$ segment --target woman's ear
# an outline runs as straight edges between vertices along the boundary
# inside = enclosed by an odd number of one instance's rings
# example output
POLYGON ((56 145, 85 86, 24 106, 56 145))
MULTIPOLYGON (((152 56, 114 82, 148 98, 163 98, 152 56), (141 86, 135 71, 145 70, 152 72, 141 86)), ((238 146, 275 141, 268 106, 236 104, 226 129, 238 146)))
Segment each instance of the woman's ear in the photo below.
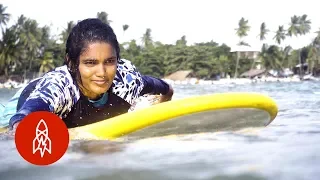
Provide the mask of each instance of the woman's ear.
POLYGON ((70 71, 73 69, 72 66, 72 64, 69 58, 68 54, 66 54, 65 57, 65 63, 70 71))
POLYGON ((69 60, 69 58, 68 54, 65 54, 65 59, 64 57, 65 61, 65 64, 68 64, 69 60))

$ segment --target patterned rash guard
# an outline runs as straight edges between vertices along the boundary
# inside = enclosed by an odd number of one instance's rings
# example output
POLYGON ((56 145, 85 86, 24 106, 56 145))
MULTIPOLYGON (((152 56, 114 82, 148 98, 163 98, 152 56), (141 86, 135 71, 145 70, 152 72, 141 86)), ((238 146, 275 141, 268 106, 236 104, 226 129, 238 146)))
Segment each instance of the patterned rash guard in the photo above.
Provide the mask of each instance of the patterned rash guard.
MULTIPOLYGON (((154 77, 141 75, 130 61, 121 58, 118 62, 116 75, 112 85, 108 92, 103 95, 100 101, 100 106, 95 106, 94 103, 84 96, 79 89, 76 83, 69 72, 66 65, 59 67, 39 78, 33 80, 24 88, 19 91, 9 102, 9 106, 14 107, 14 113, 10 116, 8 124, 11 127, 17 122, 21 121, 25 116, 32 112, 39 111, 49 111, 54 113, 64 120, 68 127, 74 127, 91 123, 116 116, 123 113, 127 112, 134 101, 140 96, 147 93, 154 94, 167 94, 169 86, 166 82, 154 77)), ((4 126, 6 123, 1 122, 4 126)))

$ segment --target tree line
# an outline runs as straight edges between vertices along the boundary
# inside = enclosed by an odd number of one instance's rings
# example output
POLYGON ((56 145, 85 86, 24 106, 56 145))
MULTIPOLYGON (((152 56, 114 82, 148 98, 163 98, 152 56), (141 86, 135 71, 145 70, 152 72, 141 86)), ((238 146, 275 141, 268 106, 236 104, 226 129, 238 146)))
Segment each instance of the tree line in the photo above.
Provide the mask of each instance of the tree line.
MULTIPOLYGON (((309 63, 308 69, 300 69, 300 72, 317 74, 319 67, 320 30, 316 33, 313 41, 308 45, 300 49, 293 49, 289 46, 284 48, 280 47, 283 40, 297 36, 302 36, 310 33, 311 27, 311 21, 305 14, 301 16, 294 15, 290 18, 290 25, 287 29, 280 24, 273 38, 276 44, 270 45, 264 43, 258 55, 258 62, 251 59, 238 53, 231 52, 231 48, 225 44, 219 44, 213 41, 195 43, 192 45, 187 45, 187 37, 183 35, 175 44, 164 44, 158 41, 153 41, 151 28, 147 28, 141 39, 120 43, 121 58, 130 59, 142 73, 158 77, 163 77, 179 70, 192 70, 199 78, 208 79, 212 79, 218 76, 223 77, 229 75, 232 77, 237 77, 244 72, 254 68, 259 63, 267 70, 275 70, 281 72, 287 68, 294 70, 297 64, 309 63)), ((66 27, 56 36, 50 36, 50 26, 39 26, 36 20, 20 15, 15 23, 11 27, 6 26, 12 16, 6 10, 6 6, 0 3, 0 24, 2 35, 0 42, 0 76, 8 77, 11 75, 18 75, 24 77, 31 72, 41 74, 63 64, 64 60, 65 44, 68 35, 76 23, 73 21, 67 22, 66 27)), ((243 40, 250 33, 251 27, 247 19, 241 18, 235 30, 235 32, 239 38, 238 46, 251 46, 243 40)), ((266 39, 266 35, 271 32, 267 27, 266 22, 261 22, 259 38, 262 42, 266 39)), ((97 13, 95 17, 112 26, 112 20, 109 19, 108 13, 102 11, 97 13)), ((124 33, 131 29, 127 23, 122 26, 124 33)))

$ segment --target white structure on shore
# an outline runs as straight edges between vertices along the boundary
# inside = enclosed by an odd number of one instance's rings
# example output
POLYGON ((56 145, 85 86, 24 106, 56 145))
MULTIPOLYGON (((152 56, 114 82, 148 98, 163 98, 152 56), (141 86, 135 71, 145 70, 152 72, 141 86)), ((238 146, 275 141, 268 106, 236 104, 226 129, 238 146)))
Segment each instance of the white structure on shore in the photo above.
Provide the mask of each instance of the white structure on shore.
MULTIPOLYGON (((170 79, 162 79, 164 80, 170 84, 205 84, 209 85, 211 84, 216 85, 235 84, 246 84, 255 83, 274 82, 298 82, 303 81, 298 77, 300 76, 294 76, 285 78, 267 77, 264 76, 260 78, 252 78, 254 79, 246 78, 235 78, 237 79, 231 78, 225 78, 218 80, 199 80, 195 78, 188 78, 184 80, 180 80, 174 81, 170 79)), ((310 75, 306 75, 303 80, 307 80, 320 81, 320 79, 318 78, 316 78, 310 75)))
POLYGON ((4 88, 13 89, 20 88, 24 86, 28 83, 28 80, 26 80, 22 83, 21 83, 14 81, 13 81, 9 79, 8 81, 2 84, 1 82, 0 84, 0 88, 4 88))

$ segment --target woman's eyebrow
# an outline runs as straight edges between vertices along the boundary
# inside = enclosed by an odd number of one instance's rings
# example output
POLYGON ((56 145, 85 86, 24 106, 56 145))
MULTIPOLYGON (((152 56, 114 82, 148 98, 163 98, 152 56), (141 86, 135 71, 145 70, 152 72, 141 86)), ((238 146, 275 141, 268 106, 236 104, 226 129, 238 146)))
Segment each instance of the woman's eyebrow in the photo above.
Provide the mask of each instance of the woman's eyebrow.
MULTIPOLYGON (((92 58, 86 58, 81 61, 98 61, 98 59, 92 58)), ((115 59, 116 57, 117 56, 113 56, 111 57, 104 59, 106 60, 115 59)))
POLYGON ((97 59, 93 58, 85 58, 87 59, 83 59, 83 61, 97 61, 97 59))
POLYGON ((116 58, 116 56, 111 56, 113 57, 106 58, 107 60, 116 58))

